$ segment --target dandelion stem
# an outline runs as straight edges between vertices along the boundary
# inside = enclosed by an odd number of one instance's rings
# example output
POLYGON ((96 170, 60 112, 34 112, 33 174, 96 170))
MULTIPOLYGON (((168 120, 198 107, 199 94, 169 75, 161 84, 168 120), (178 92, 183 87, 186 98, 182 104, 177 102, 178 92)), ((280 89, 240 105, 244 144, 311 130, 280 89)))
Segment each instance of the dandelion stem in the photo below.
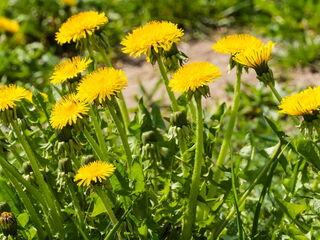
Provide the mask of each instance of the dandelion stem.
POLYGON ((105 101, 107 102, 107 106, 115 124, 118 131, 120 135, 121 140, 126 154, 127 162, 127 167, 130 174, 131 172, 131 167, 133 159, 132 160, 132 155, 129 144, 125 129, 116 112, 114 108, 113 103, 117 103, 114 101, 115 102, 105 101))
POLYGON ((84 135, 87 140, 93 149, 98 158, 103 158, 103 155, 99 146, 94 139, 90 134, 86 127, 84 127, 83 132, 84 135))
POLYGON ((68 189, 75 209, 75 215, 77 216, 80 227, 81 227, 82 235, 85 235, 87 239, 89 239, 89 235, 87 231, 85 221, 85 217, 81 209, 80 202, 77 196, 76 192, 74 188, 74 184, 72 182, 68 177, 66 180, 66 185, 68 189))
POLYGON ((169 80, 167 75, 165 66, 162 59, 160 55, 157 55, 157 60, 160 72, 166 88, 168 95, 172 105, 172 109, 175 113, 176 112, 179 110, 176 98, 175 98, 174 94, 171 90, 169 86, 169 80))
MULTIPOLYGON (((93 123, 95 132, 100 146, 101 151, 106 159, 107 155, 108 156, 107 148, 106 143, 104 139, 103 132, 101 128, 101 124, 98 118, 98 113, 92 108, 90 108, 89 113, 93 123)), ((104 160, 106 160, 105 158, 104 160)))
POLYGON ((189 197, 188 208, 184 219, 183 226, 182 235, 181 239, 185 240, 186 239, 191 239, 193 225, 194 225, 196 215, 197 199, 199 191, 201 168, 203 160, 203 121, 202 112, 201 95, 195 95, 196 104, 197 108, 196 110, 197 114, 196 125, 196 149, 194 165, 192 177, 189 197))
MULTIPOLYGON (((240 209, 242 208, 245 203, 246 199, 250 193, 251 193, 254 188, 267 173, 268 172, 270 167, 274 161, 278 159, 278 158, 283 152, 286 147, 286 146, 281 150, 282 144, 280 141, 276 146, 271 158, 267 164, 262 168, 258 175, 252 183, 248 188, 242 195, 238 202, 238 205, 240 209)), ((229 213, 226 217, 224 221, 215 229, 214 234, 213 234, 211 239, 218 239, 219 236, 223 230, 232 218, 236 211, 236 207, 232 207, 229 213)))
POLYGON ((230 143, 232 135, 235 125, 237 117, 239 107, 240 103, 240 93, 241 83, 242 67, 241 65, 237 65, 237 71, 236 76, 237 74, 236 80, 236 84, 234 90, 234 97, 233 102, 230 119, 229 120, 225 134, 220 151, 218 157, 215 167, 214 171, 216 175, 215 174, 215 179, 218 180, 221 176, 222 172, 220 171, 220 167, 222 166, 224 162, 228 152, 228 148, 230 147, 230 143))
POLYGON ((49 210, 45 201, 43 198, 42 194, 29 182, 22 177, 16 168, 7 162, 4 158, 0 156, 0 163, 1 167, 13 177, 16 178, 17 181, 24 186, 26 190, 30 193, 33 198, 38 201, 42 205, 43 211, 46 217, 51 230, 55 229, 54 228, 54 221, 52 218, 52 214, 49 213, 49 210))
POLYGON ((127 106, 123 95, 121 91, 118 95, 119 98, 117 99, 120 109, 123 120, 123 122, 125 126, 126 131, 128 131, 128 128, 130 123, 130 119, 127 106))
MULTIPOLYGON (((169 81, 166 70, 165 66, 160 55, 158 53, 157 58, 157 60, 161 75, 163 80, 168 94, 172 105, 172 108, 173 112, 178 112, 179 110, 178 104, 173 92, 171 90, 169 86, 169 81)), ((186 143, 184 138, 182 137, 180 133, 177 133, 181 136, 178 136, 178 141, 180 149, 181 158, 182 158, 184 163, 188 162, 187 161, 185 153, 187 151, 188 147, 187 143, 186 143)), ((192 110, 194 110, 194 107, 192 102, 190 105, 192 110)), ((196 115, 195 114, 194 111, 192 114, 196 115)))
MULTIPOLYGON (((94 189, 95 191, 98 195, 102 201, 105 208, 110 219, 113 224, 113 225, 117 225, 118 221, 112 209, 113 204, 104 191, 99 187, 95 187, 94 189)), ((122 240, 121 235, 119 231, 117 232, 119 240, 122 240)))
POLYGON ((281 102, 282 98, 281 96, 275 88, 275 87, 271 81, 267 83, 267 84, 271 90, 274 96, 275 96, 279 103, 281 102))
MULTIPOLYGON (((44 239, 46 234, 45 233, 44 231, 42 222, 40 218, 30 200, 27 195, 23 190, 18 181, 14 176, 12 176, 10 172, 6 170, 5 173, 5 174, 10 180, 12 184, 16 190, 18 195, 28 212, 29 212, 31 220, 32 220, 35 225, 36 229, 37 227, 37 232, 40 239, 44 239)), ((0 164, 5 170, 5 168, 3 165, 1 161, 0 163, 0 164)), ((3 161, 5 161, 4 159, 0 158, 2 162, 3 161)), ((47 224, 46 227, 48 228, 47 224)))
POLYGON ((38 163, 35 155, 24 134, 20 129, 19 125, 16 121, 12 121, 11 124, 16 135, 30 161, 31 166, 33 170, 35 177, 40 189, 41 189, 48 205, 51 211, 52 215, 55 220, 56 227, 56 231, 60 232, 61 238, 63 238, 63 230, 61 213, 59 208, 57 205, 57 201, 55 197, 52 193, 49 187, 45 181, 40 171, 38 163))

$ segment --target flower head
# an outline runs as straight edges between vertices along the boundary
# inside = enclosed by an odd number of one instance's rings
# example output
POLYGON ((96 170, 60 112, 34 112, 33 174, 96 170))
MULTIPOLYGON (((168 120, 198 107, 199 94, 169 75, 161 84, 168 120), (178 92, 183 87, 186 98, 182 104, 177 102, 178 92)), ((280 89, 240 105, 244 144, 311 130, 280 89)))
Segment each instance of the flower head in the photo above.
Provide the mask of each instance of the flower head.
POLYGON ((243 65, 247 67, 249 67, 255 69, 258 74, 265 72, 268 68, 267 64, 270 59, 271 59, 271 55, 274 44, 272 41, 269 42, 257 48, 249 48, 244 51, 240 53, 235 55, 234 60, 243 65))
POLYGON ((224 54, 229 54, 234 55, 244 51, 245 50, 249 48, 255 49, 258 48, 263 45, 262 41, 259 39, 255 37, 248 34, 235 34, 233 35, 229 35, 222 38, 212 45, 212 49, 217 52, 224 54))
POLYGON ((99 13, 95 11, 89 11, 85 12, 81 12, 77 14, 70 17, 67 21, 63 23, 59 30, 56 34, 56 40, 60 45, 71 42, 71 41, 76 42, 81 39, 86 37, 87 34, 90 35, 97 29, 108 22, 108 18, 106 17, 104 13, 99 13))
POLYGON ((298 93, 283 98, 279 106, 280 111, 279 112, 290 115, 297 116, 301 116, 312 115, 317 112, 320 108, 320 85, 319 87, 311 88, 311 87, 304 90, 298 93))
POLYGON ((111 67, 101 67, 95 71, 85 76, 81 81, 77 88, 78 92, 77 96, 81 100, 91 103, 95 100, 99 100, 100 103, 108 99, 110 99, 124 88, 126 87, 127 83, 127 78, 124 71, 115 69, 111 67))
POLYGON ((84 186, 88 186, 92 183, 102 182, 102 180, 104 180, 112 175, 115 170, 114 164, 110 164, 99 160, 90 163, 81 167, 78 171, 74 179, 78 184, 79 186, 84 185, 84 186))
POLYGON ((79 100, 78 99, 75 95, 76 94, 71 94, 66 96, 58 102, 55 105, 51 114, 51 117, 50 122, 53 128, 57 129, 61 129, 67 125, 71 125, 77 122, 77 120, 83 118, 84 115, 87 115, 89 108, 86 103, 83 102, 79 100))
POLYGON ((29 100, 27 101, 32 101, 32 95, 31 91, 25 89, 19 86, 13 85, 0 85, 0 111, 4 111, 15 107, 18 102, 24 99, 29 100))
POLYGON ((13 20, 3 17, 0 16, 0 32, 1 30, 6 31, 11 33, 15 33, 19 31, 20 27, 17 21, 13 20))
POLYGON ((171 48, 173 43, 178 43, 184 34, 182 29, 179 29, 177 25, 173 23, 166 21, 152 21, 144 25, 135 29, 130 33, 122 40, 121 45, 123 45, 122 51, 127 54, 134 57, 138 57, 142 55, 147 55, 149 51, 153 48, 157 53, 160 48, 167 51, 171 48))
POLYGON ((198 88, 207 84, 217 78, 221 76, 221 73, 218 67, 208 62, 196 62, 190 63, 185 65, 179 69, 173 74, 172 78, 169 83, 169 85, 173 91, 182 93, 183 92, 194 91, 198 88))
POLYGON ((85 58, 81 58, 77 56, 70 59, 68 59, 64 60, 57 65, 55 67, 52 75, 50 79, 52 84, 59 84, 69 79, 71 79, 75 77, 82 72, 86 70, 88 66, 92 61, 89 59, 85 58))

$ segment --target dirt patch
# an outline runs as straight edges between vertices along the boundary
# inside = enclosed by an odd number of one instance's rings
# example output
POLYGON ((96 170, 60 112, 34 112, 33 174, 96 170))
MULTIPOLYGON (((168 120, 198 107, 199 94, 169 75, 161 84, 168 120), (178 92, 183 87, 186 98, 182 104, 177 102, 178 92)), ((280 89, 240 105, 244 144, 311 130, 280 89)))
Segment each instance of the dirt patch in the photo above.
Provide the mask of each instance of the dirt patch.
MULTIPOLYGON (((200 41, 192 41, 180 44, 179 49, 183 51, 189 58, 189 62, 200 61, 208 61, 218 66, 222 72, 222 77, 210 85, 211 97, 204 102, 208 106, 213 106, 212 101, 216 103, 220 103, 224 101, 229 102, 229 99, 226 93, 225 89, 228 83, 234 83, 235 73, 233 69, 230 73, 228 67, 229 56, 225 55, 219 54, 211 50, 211 46, 215 40, 202 40, 200 41)), ((134 99, 143 95, 139 87, 139 83, 143 84, 143 86, 147 91, 151 91, 155 85, 159 76, 158 68, 146 62, 142 62, 141 64, 137 65, 126 63, 119 63, 118 65, 127 73, 129 80, 128 88, 123 92, 130 108, 134 108, 136 105, 134 99)), ((296 69, 287 73, 286 74, 286 78, 290 80, 277 86, 279 88, 285 86, 288 93, 299 90, 308 86, 316 86, 320 81, 320 73, 313 73, 307 69, 296 69)), ((254 71, 250 70, 248 74, 243 74, 243 80, 251 84, 259 85, 260 83, 256 80, 254 71)), ((168 102, 167 94, 163 86, 155 95, 153 100, 157 100, 161 99, 165 102, 168 102)), ((279 69, 275 71, 275 77, 279 76, 283 74, 279 69)))

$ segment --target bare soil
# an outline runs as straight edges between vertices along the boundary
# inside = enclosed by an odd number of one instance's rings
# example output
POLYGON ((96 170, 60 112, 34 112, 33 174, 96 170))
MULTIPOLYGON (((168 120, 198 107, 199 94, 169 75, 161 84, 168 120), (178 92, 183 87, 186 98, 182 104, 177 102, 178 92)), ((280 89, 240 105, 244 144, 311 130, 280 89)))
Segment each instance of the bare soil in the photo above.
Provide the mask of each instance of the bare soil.
MULTIPOLYGON (((179 49, 183 51, 189 58, 189 62, 200 61, 208 61, 218 66, 222 72, 222 77, 216 80, 214 83, 210 84, 211 97, 206 100, 205 104, 210 107, 216 105, 211 103, 220 103, 224 101, 229 102, 229 98, 226 93, 225 89, 228 83, 233 83, 235 76, 235 70, 229 71, 228 68, 229 55, 218 54, 210 49, 215 40, 206 40, 192 41, 180 44, 179 49)), ((151 64, 141 60, 138 64, 135 64, 127 62, 121 63, 120 61, 117 65, 125 71, 129 79, 129 84, 127 88, 124 92, 124 95, 130 108, 134 108, 136 105, 134 99, 143 95, 139 87, 140 82, 146 90, 151 91, 155 85, 159 76, 159 72, 156 66, 152 66, 151 64)), ((320 73, 313 73, 308 69, 295 69, 289 72, 284 73, 277 69, 275 71, 275 76, 278 77, 285 74, 285 78, 289 80, 284 83, 277 84, 277 88, 284 94, 289 94, 293 91, 297 91, 308 86, 314 86, 319 84, 320 80, 320 73), (285 86, 286 93, 282 90, 285 86)), ((248 74, 243 74, 243 81, 253 84, 261 86, 259 82, 256 80, 254 71, 250 70, 248 74)), ((161 87, 154 97, 154 101, 162 99, 163 101, 168 103, 167 95, 164 87, 161 87)))

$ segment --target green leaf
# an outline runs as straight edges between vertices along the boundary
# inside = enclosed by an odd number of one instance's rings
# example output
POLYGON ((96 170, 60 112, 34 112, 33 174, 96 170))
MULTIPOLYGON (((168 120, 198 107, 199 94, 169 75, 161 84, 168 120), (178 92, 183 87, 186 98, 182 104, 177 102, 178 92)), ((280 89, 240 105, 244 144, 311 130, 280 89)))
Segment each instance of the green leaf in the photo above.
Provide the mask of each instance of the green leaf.
POLYGON ((20 213, 22 214, 18 215, 17 219, 19 223, 22 227, 24 227, 28 224, 29 220, 29 215, 26 213, 20 213))
POLYGON ((91 217, 95 217, 101 214, 106 212, 105 206, 104 205, 100 197, 97 196, 95 199, 94 208, 91 214, 91 217))
POLYGON ((278 200, 279 205, 281 205, 281 206, 289 216, 293 219, 295 219, 297 215, 301 214, 303 212, 308 209, 307 205, 303 204, 298 204, 287 202, 282 200, 278 200))
POLYGON ((35 238, 37 234, 37 231, 35 227, 30 227, 28 231, 26 232, 28 239, 29 240, 31 240, 35 238))
POLYGON ((132 170, 131 178, 134 180, 135 184, 135 192, 138 193, 145 191, 145 186, 144 179, 143 170, 141 166, 138 162, 134 162, 132 166, 131 172, 132 170))
POLYGON ((266 121, 272 130, 278 137, 279 139, 283 139, 285 137, 285 133, 283 131, 279 130, 279 129, 276 123, 272 120, 265 116, 263 116, 266 121))
POLYGON ((303 139, 299 139, 296 143, 296 148, 298 153, 299 153, 310 163, 316 168, 320 171, 320 159, 317 148, 316 147, 314 143, 310 140, 303 139))

